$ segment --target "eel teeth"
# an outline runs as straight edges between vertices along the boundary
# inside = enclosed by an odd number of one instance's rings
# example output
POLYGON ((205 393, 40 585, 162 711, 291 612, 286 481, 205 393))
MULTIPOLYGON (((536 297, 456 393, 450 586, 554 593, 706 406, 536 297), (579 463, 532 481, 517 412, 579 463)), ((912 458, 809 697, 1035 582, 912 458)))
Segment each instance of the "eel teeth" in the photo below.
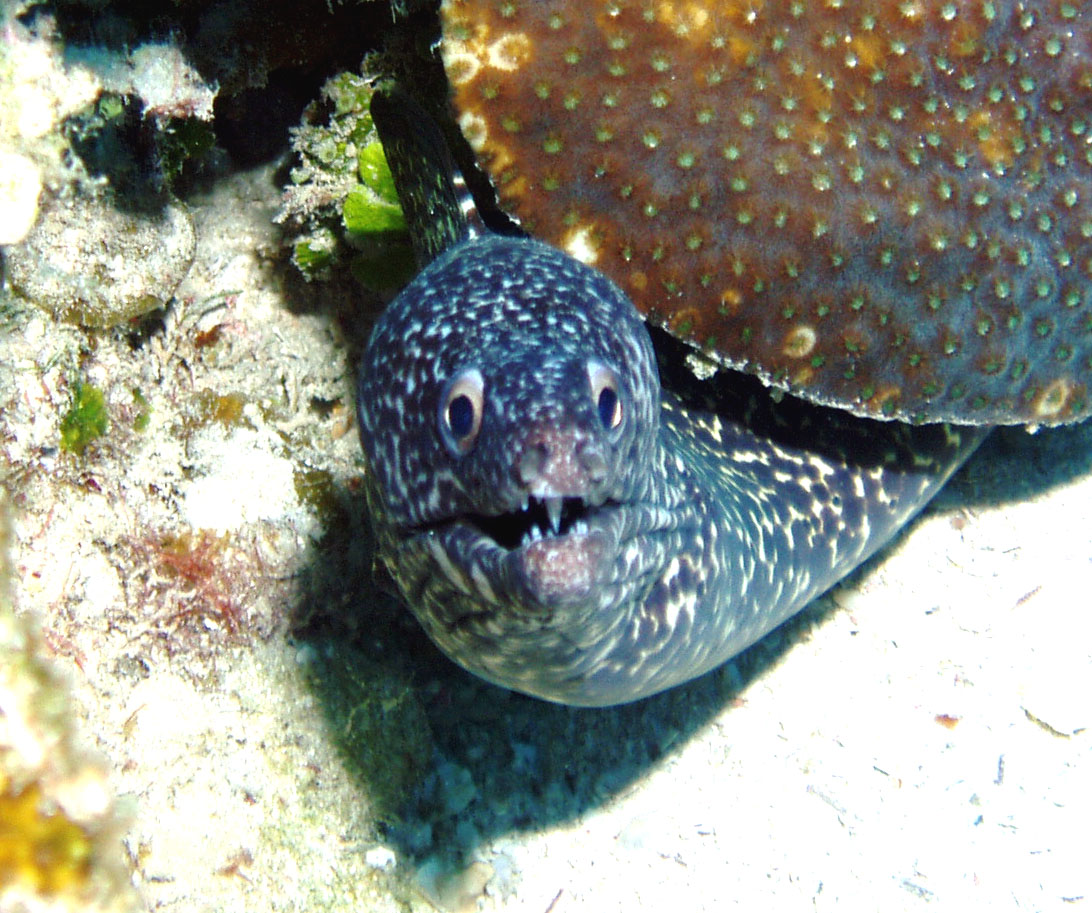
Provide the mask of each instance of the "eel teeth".
POLYGON ((552 530, 555 535, 559 533, 560 527, 563 504, 563 497, 546 497, 543 500, 552 530))

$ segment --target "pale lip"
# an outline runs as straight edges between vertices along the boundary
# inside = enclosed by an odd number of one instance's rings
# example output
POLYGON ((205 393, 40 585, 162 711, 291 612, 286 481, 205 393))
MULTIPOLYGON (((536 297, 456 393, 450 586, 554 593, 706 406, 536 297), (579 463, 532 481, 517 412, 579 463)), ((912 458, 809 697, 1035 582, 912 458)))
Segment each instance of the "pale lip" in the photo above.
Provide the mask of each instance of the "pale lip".
POLYGON ((542 538, 525 545, 513 552, 512 560, 521 566, 520 573, 527 591, 537 602, 546 605, 564 605, 587 601, 603 578, 609 551, 603 534, 573 531, 564 535, 542 538))

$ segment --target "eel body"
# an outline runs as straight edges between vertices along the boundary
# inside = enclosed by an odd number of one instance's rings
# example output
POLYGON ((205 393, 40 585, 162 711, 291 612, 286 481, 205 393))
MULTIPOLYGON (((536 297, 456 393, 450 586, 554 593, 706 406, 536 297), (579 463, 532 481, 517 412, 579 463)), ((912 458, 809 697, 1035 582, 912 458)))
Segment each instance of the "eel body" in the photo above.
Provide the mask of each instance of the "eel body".
POLYGON ((368 345, 359 376, 358 417, 367 466, 366 487, 380 553, 410 608, 439 649, 462 666, 491 682, 545 699, 574 705, 605 706, 642 698, 700 675, 745 649, 859 565, 919 511, 983 438, 983 429, 874 421, 770 395, 751 379, 725 373, 709 383, 696 383, 668 338, 657 344, 629 299, 607 277, 556 249, 528 238, 471 232, 451 214, 452 191, 442 163, 424 178, 419 171, 435 151, 388 101, 372 107, 426 257, 439 253, 381 315, 368 345), (441 239, 420 215, 443 208, 441 239))

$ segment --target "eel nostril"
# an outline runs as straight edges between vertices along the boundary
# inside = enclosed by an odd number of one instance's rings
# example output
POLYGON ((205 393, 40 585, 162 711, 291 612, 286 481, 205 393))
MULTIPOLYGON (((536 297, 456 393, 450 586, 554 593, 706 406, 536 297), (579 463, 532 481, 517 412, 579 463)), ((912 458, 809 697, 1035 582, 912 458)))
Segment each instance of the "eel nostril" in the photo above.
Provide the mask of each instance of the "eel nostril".
POLYGON ((586 474, 590 485, 600 485, 606 478, 608 474, 608 463, 602 447, 596 441, 586 441, 578 447, 577 456, 579 462, 586 474))
POLYGON ((548 445, 541 441, 530 441, 525 447, 518 461, 517 472, 520 482, 525 486, 529 486, 541 477, 544 468, 548 462, 550 453, 548 445))

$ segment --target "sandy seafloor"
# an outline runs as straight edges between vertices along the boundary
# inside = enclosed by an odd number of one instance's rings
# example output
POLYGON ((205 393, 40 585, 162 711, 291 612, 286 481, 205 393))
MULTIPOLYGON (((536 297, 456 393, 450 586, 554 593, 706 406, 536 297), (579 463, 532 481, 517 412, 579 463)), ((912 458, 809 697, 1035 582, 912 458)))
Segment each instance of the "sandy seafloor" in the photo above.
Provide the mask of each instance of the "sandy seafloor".
POLYGON ((688 686, 628 707, 594 711, 556 707, 492 688, 447 664, 373 579, 359 481, 363 470, 352 415, 352 367, 367 332, 366 296, 352 286, 306 286, 290 277, 272 220, 280 193, 267 168, 239 175, 189 202, 199 230, 199 255, 169 314, 147 334, 84 333, 31 310, 9 314, 0 336, 0 470, 15 499, 17 605, 40 621, 55 659, 69 674, 84 740, 104 756, 130 823, 124 845, 147 908, 165 911, 376 910, 632 911, 637 910, 1052 910, 1092 908, 1092 426, 996 435, 895 545, 744 657, 688 686), (73 377, 105 390, 112 427, 80 457, 56 450, 73 377), (151 403, 149 426, 136 431, 134 387, 151 403))

